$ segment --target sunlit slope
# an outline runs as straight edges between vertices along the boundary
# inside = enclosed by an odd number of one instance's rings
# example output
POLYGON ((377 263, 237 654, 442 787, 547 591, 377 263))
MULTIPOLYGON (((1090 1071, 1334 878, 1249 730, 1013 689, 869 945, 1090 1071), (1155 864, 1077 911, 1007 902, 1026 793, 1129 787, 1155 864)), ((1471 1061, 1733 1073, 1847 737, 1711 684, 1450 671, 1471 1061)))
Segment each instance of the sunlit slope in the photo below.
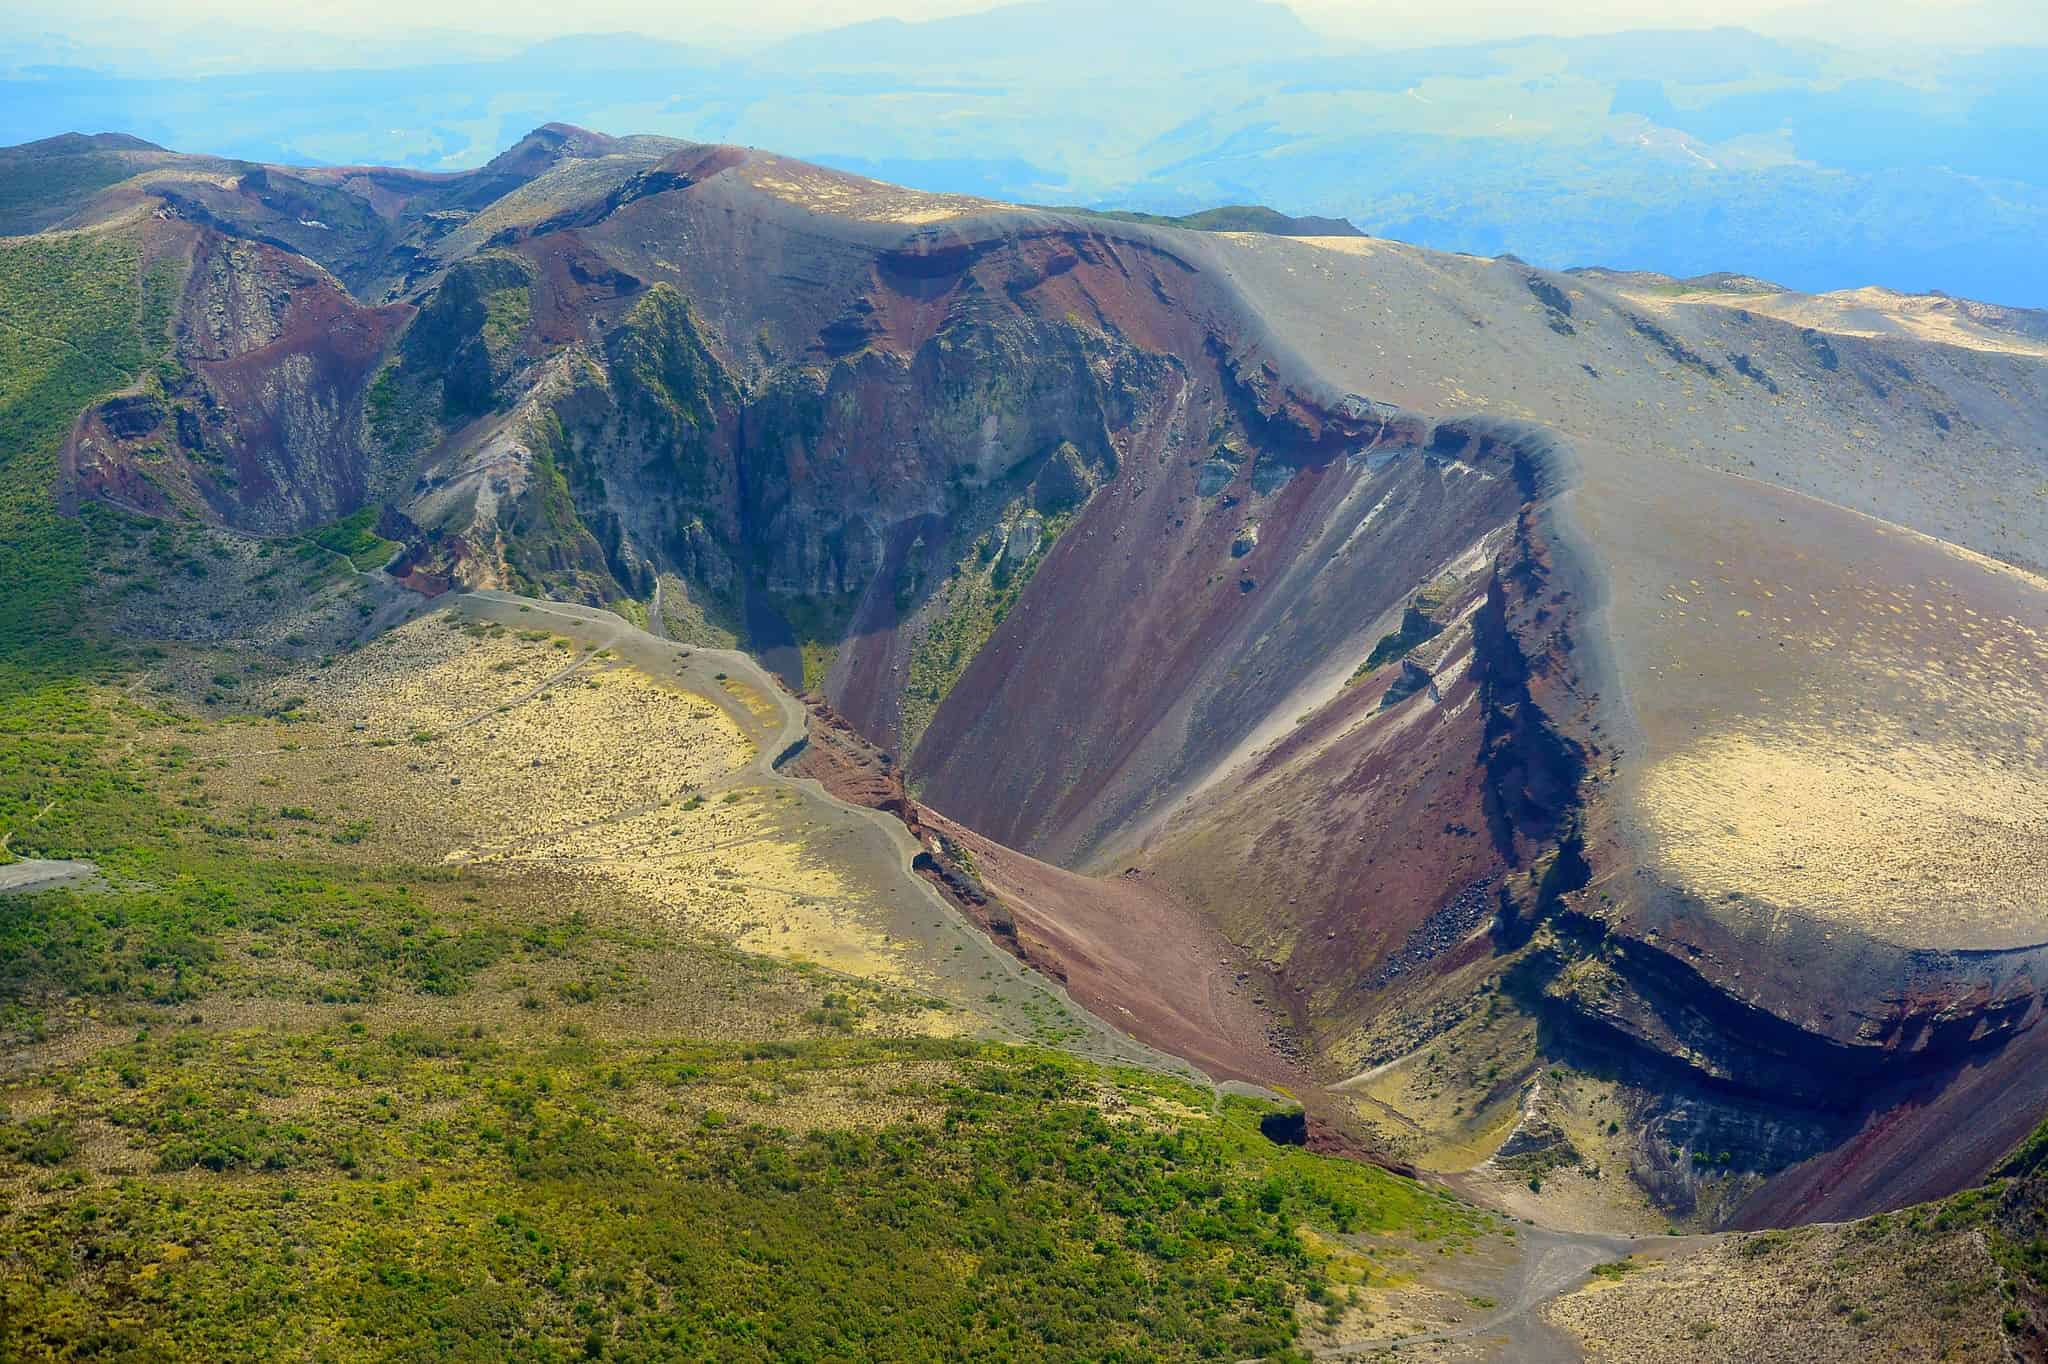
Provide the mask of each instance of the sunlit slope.
POLYGON ((2048 365, 2024 333, 2002 332, 2006 347, 1946 345, 1905 329, 1879 337, 1872 329, 1786 321, 1742 308, 1738 297, 1689 302, 1687 292, 1534 271, 1513 262, 1442 254, 1373 239, 1298 240, 1238 235, 1189 242, 1246 292, 1280 348, 1335 385, 1434 412, 1480 411, 1535 420, 1574 439, 1607 444, 1622 456, 1702 467, 1769 481, 2039 570, 2048 554, 2048 365))
POLYGON ((1619 460, 1573 501, 1611 581, 1610 632, 1624 697, 1638 734, 1620 791, 1647 866, 1714 903, 1760 901, 1908 947, 2008 948, 2048 941, 2048 732, 2048 583, 2021 570, 1815 500, 1747 480, 1619 460))
POLYGON ((2048 584, 2033 572, 2048 554, 2048 364, 2019 332, 2006 347, 1948 345, 1902 325, 1882 336, 1820 330, 1673 291, 1535 274, 1512 263, 1443 256, 1383 243, 1235 238, 1212 253, 1263 308, 1276 343, 1337 383, 1437 408, 1523 415, 1569 435, 1578 473, 1561 509, 1599 611, 1582 661, 1620 751, 1617 817, 1649 869, 1714 904, 1745 897, 1909 947, 2011 947, 2048 940, 2048 784, 2043 761, 2048 669, 2048 584))

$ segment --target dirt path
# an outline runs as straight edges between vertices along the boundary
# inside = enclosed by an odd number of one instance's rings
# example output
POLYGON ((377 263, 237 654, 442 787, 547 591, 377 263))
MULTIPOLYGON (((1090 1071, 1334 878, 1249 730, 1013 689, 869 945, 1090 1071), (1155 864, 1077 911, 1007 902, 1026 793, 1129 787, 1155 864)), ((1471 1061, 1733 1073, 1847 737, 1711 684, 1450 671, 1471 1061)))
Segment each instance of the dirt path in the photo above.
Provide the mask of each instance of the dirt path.
POLYGON ((98 877, 98 869, 92 862, 80 861, 26 859, 0 866, 0 894, 30 893, 89 882, 98 877))
POLYGON ((1009 1040, 1054 1045, 1090 1059, 1175 1073, 1207 1083, 1210 1078, 1191 1063, 1138 1042, 1076 1003, 1057 983, 1018 962, 944 900, 911 866, 922 847, 895 816, 837 799, 814 780, 793 778, 778 770, 781 761, 805 742, 808 731, 805 709, 750 657, 737 651, 684 646, 658 638, 606 610, 480 591, 455 598, 452 607, 471 617, 517 628, 546 628, 576 641, 586 652, 562 676, 585 664, 595 651, 607 650, 655 678, 670 681, 713 703, 730 716, 755 747, 751 762, 720 786, 745 784, 782 788, 802 801, 802 819, 819 841, 827 839, 877 887, 890 939, 916 942, 915 964, 934 973, 954 1001, 990 1018, 992 1030, 1009 1040), (773 708, 771 714, 758 714, 728 683, 747 688, 773 708))
POLYGON ((1503 1364, 1577 1364, 1584 1358, 1574 1339, 1542 1318, 1539 1310, 1550 1301, 1579 1289, 1592 1280, 1594 1267, 1649 1250, 1683 1250, 1712 1243, 1716 1236, 1632 1236, 1565 1232, 1531 1226, 1520 1227, 1511 1253, 1490 1262, 1485 1257, 1447 1262, 1431 1280, 1433 1286, 1453 1289, 1500 1305, 1476 1320, 1438 1331, 1358 1341, 1318 1352, 1318 1358, 1399 1357, 1402 1353, 1463 1344, 1471 1348, 1456 1352, 1456 1358, 1499 1361, 1503 1364))

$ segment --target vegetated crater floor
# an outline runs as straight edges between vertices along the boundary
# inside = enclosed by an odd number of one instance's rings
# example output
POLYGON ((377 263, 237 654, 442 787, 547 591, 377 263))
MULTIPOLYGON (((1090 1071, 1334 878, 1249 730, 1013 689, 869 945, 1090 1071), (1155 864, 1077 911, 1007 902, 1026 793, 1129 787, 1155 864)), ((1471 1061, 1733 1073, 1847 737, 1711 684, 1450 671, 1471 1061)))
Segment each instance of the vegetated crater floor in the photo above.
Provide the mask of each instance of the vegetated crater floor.
POLYGON ((930 1005, 914 1030, 1056 1044, 1083 1056, 1187 1073, 1186 1066, 1132 1042, 1073 1005, 1050 983, 1023 968, 937 898, 908 865, 907 836, 888 816, 846 805, 772 771, 791 705, 749 659, 659 641, 604 611, 479 594, 400 626, 325 668, 274 683, 272 701, 305 716, 289 746, 233 747, 232 726, 217 758, 252 798, 295 773, 377 826, 380 844, 421 864, 548 873, 740 949, 914 992, 930 1005))

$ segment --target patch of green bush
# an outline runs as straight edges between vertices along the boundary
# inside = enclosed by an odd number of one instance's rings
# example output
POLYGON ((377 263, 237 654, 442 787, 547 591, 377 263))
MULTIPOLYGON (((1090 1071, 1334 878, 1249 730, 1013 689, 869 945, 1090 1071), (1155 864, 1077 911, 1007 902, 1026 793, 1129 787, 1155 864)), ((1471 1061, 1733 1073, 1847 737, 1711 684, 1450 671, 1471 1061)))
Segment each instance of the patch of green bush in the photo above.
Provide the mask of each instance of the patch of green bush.
POLYGON ((1482 1223, 1472 1210, 1374 1169, 1271 1146, 1256 1131, 1261 1106, 1238 1099, 1214 1117, 1190 1107, 1207 1097, 1154 1076, 1112 1075, 1056 1055, 951 1040, 825 1041, 745 1047, 578 1039, 498 1041, 354 1027, 305 1035, 173 1033, 112 1049, 71 1076, 75 1106, 153 1152, 157 1173, 0 1210, 0 1237, 11 1253, 0 1345, 127 1331, 128 1352, 160 1359, 299 1356, 307 1339, 347 1338, 351 1352, 389 1358, 609 1356, 645 1360, 958 1359, 1183 1360, 1275 1357, 1296 1339, 1295 1303, 1320 1279, 1299 1227, 1392 1232, 1452 1243, 1482 1223), (932 1073, 917 1089, 931 1116, 851 1129, 781 1127, 728 1115, 724 1095, 856 1081, 874 1066, 908 1062, 932 1073), (1121 1090, 1124 1117, 1110 1119, 1096 1100, 1105 1082, 1121 1090))
POLYGON ((382 566, 400 547, 398 543, 378 536, 374 530, 379 514, 375 507, 366 507, 307 535, 308 541, 320 548, 349 560, 357 571, 366 572, 382 566))
POLYGON ((180 268, 168 260, 143 269, 138 244, 127 234, 81 234, 0 242, 0 362, 0 583, 0 686, 19 687, 82 667, 85 648, 78 632, 89 559, 86 521, 59 516, 56 503, 57 454, 74 421, 89 404, 128 385, 167 348, 167 325, 181 280, 180 268))

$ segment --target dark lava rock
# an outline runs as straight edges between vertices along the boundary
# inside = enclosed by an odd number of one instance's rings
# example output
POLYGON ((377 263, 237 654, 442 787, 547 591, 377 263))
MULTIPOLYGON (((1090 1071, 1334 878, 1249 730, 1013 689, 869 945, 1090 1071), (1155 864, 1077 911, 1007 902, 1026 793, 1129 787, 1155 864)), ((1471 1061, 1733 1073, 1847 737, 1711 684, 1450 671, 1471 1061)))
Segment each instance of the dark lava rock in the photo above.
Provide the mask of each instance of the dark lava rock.
POLYGON ((1433 681, 1432 673, 1412 660, 1403 660, 1401 674, 1388 687, 1382 698, 1381 709, 1389 708, 1428 688, 1433 681))
POLYGON ((111 399, 101 407, 100 417, 107 431, 117 439, 134 440, 151 434, 162 424, 166 410, 156 398, 147 394, 111 399))

